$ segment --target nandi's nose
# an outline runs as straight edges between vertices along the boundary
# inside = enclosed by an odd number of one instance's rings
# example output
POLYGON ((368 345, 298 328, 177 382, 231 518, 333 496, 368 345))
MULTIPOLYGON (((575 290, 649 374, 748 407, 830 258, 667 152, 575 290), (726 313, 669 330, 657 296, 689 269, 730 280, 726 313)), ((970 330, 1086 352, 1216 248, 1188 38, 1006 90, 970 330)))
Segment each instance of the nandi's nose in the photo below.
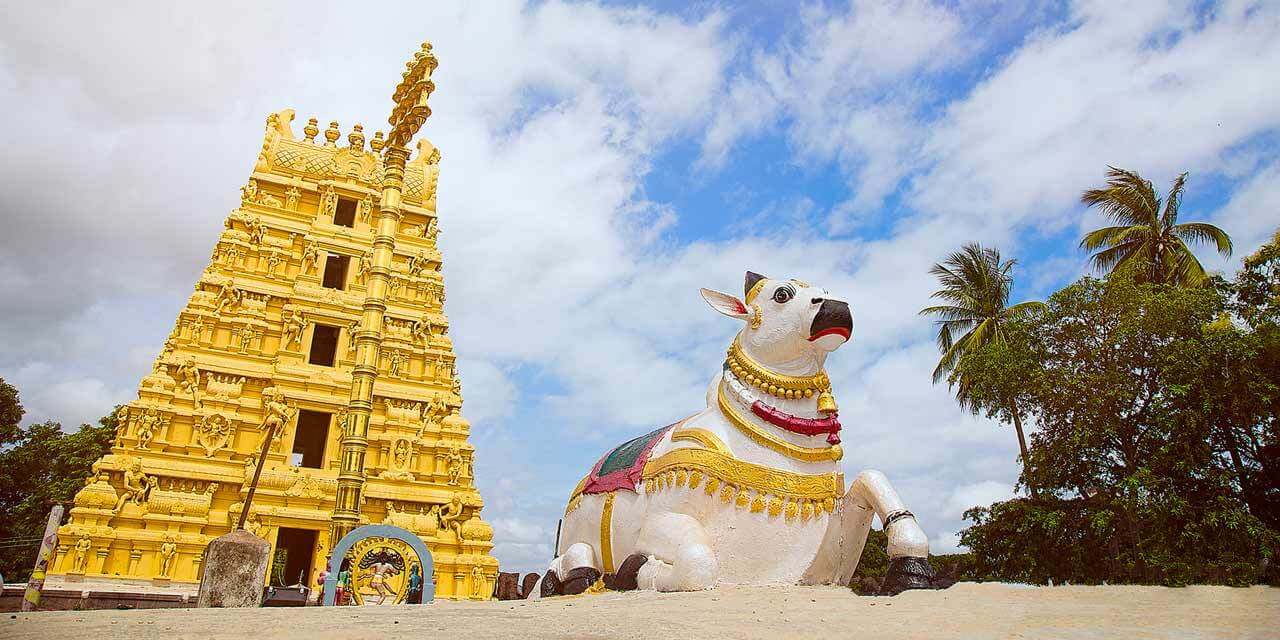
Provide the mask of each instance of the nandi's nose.
POLYGON ((826 336, 837 336, 841 342, 850 339, 852 330, 852 315, 846 302, 826 299, 822 303, 811 324, 809 341, 815 341, 826 336))
POLYGON ((819 297, 815 297, 811 299, 811 304, 815 304, 816 305, 821 303, 826 299, 819 297))

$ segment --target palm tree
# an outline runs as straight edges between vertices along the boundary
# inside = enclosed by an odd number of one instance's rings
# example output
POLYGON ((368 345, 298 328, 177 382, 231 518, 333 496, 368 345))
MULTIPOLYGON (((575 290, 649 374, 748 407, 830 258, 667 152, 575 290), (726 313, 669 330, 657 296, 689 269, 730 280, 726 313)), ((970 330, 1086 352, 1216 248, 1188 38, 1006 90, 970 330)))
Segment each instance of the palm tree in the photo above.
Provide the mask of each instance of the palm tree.
MULTIPOLYGON (((1042 302, 1029 301, 1007 306, 1013 282, 1011 273, 1015 260, 1002 261, 998 250, 970 243, 930 269, 930 273, 938 278, 941 288, 932 294, 933 298, 943 300, 946 304, 928 307, 920 311, 920 315, 936 316, 939 327, 937 342, 942 356, 932 375, 934 384, 948 378, 956 369, 963 355, 989 344, 1005 343, 1007 323, 1045 306, 1042 302)), ((1009 398, 1008 407, 1016 429, 1024 467, 1029 463, 1029 455, 1020 416, 1015 399, 1009 398)), ((956 390, 956 398, 963 409, 975 410, 969 398, 969 391, 974 381, 963 375, 951 381, 956 390)), ((1027 472, 1028 487, 1033 497, 1038 497, 1037 487, 1027 472)))
POLYGON ((1178 224, 1177 220, 1187 173, 1178 176, 1163 203, 1153 190, 1152 184, 1133 171, 1108 166, 1106 188, 1086 190, 1080 200, 1088 207, 1098 206, 1115 225, 1095 230, 1085 235, 1080 244, 1081 248, 1094 253, 1091 260, 1098 271, 1132 270, 1136 281, 1187 287, 1201 286, 1207 279, 1204 268, 1188 247, 1188 243, 1212 242, 1223 257, 1231 256, 1232 244, 1228 235, 1214 224, 1195 222, 1178 224))

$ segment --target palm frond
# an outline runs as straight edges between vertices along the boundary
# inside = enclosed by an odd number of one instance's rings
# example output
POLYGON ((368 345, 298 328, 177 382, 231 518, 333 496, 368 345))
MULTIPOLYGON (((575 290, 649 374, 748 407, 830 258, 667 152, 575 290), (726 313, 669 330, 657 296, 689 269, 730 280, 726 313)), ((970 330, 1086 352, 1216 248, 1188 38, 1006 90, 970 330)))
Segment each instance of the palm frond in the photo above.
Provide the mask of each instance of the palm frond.
MULTIPOLYGON (((968 333, 958 339, 954 343, 950 343, 951 336, 948 330, 944 327, 943 331, 948 334, 946 339, 949 343, 933 373, 933 380, 934 384, 946 379, 948 374, 954 370, 960 358, 967 349, 972 333, 968 333)), ((939 344, 944 343, 940 332, 939 344)))
POLYGON ((1042 311, 1048 308, 1044 302, 1038 301, 1025 301, 1009 307, 1004 310, 1005 317, 1009 319, 1019 319, 1036 312, 1042 311))
POLYGON ((1166 274, 1165 282, 1182 287, 1197 287, 1203 285, 1209 280, 1203 266, 1183 241, 1175 235, 1173 250, 1167 258, 1169 262, 1165 270, 1166 274))
POLYGON ((1153 233, 1152 229, 1144 225, 1130 225, 1126 226, 1112 226, 1099 229, 1086 233, 1078 246, 1082 249, 1092 251, 1100 248, 1113 246, 1130 241, 1150 237, 1153 233))
POLYGON ((949 305, 934 306, 927 307, 919 312, 918 315, 935 316, 939 317, 944 321, 952 321, 964 319, 972 319, 976 316, 974 310, 969 308, 949 305))
POLYGON ((1106 188, 1086 190, 1082 195, 1081 202, 1088 207, 1097 207, 1110 219, 1125 226, 1144 225, 1154 228, 1158 226, 1159 201, 1155 196, 1151 184, 1135 172, 1109 166, 1106 188))
POLYGON ((1090 258, 1095 270, 1101 273, 1109 272, 1121 264, 1129 262, 1148 244, 1135 241, 1131 241, 1116 245, 1095 254, 1090 258))
POLYGON ((1183 241, 1189 241, 1195 243, 1212 243, 1219 254, 1225 257, 1229 257, 1233 249, 1232 241, 1225 231, 1213 224, 1196 222, 1173 225, 1170 230, 1171 234, 1183 241))
POLYGON ((1167 229, 1176 224, 1183 191, 1186 181, 1188 173, 1184 172, 1175 179, 1169 191, 1165 201, 1164 211, 1161 218, 1161 226, 1167 229))

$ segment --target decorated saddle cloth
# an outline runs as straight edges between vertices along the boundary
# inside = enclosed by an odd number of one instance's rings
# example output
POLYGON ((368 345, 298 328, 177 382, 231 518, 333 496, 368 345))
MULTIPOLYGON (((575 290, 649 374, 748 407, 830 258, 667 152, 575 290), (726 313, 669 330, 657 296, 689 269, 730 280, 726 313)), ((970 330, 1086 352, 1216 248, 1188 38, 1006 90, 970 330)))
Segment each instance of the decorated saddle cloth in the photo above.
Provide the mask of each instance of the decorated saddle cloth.
POLYGON ((580 494, 593 494, 624 490, 635 492, 642 477, 643 470, 654 448, 668 432, 688 420, 687 418, 624 443, 605 454, 595 465, 590 473, 585 479, 580 494))

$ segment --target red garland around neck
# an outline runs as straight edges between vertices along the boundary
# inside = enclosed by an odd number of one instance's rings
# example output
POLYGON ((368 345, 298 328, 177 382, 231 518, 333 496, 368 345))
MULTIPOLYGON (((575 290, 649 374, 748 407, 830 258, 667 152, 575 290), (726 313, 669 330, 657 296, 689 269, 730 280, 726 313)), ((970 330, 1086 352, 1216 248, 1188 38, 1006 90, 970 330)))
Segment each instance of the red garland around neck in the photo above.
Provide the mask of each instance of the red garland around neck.
POLYGON ((841 428, 837 413, 825 418, 815 419, 798 417, 778 410, 757 400, 751 406, 752 413, 773 425, 791 432, 811 436, 827 433, 827 442, 832 445, 840 444, 840 438, 838 434, 841 428))

